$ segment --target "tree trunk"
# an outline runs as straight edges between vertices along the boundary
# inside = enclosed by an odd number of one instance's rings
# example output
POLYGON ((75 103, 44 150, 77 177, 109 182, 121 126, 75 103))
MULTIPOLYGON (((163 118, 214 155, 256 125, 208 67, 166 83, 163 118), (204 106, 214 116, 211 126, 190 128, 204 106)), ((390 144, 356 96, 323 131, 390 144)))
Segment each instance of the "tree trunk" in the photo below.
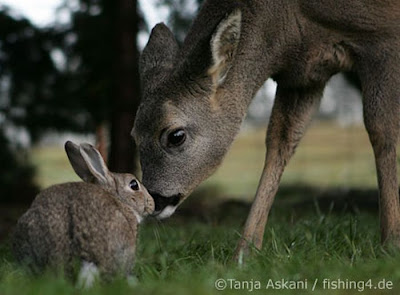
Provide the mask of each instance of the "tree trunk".
POLYGON ((108 163, 108 149, 107 144, 108 140, 107 127, 106 125, 103 121, 102 123, 98 123, 95 134, 96 138, 96 147, 98 151, 99 151, 105 162, 106 163, 108 163))
POLYGON ((134 121, 134 117, 140 101, 140 88, 138 68, 138 52, 136 39, 139 25, 138 5, 136 0, 113 0, 113 14, 112 19, 115 39, 114 40, 113 89, 111 105, 112 106, 110 139, 111 141, 109 159, 109 166, 112 171, 119 172, 135 172, 136 166, 136 148, 133 140, 130 134, 134 121))

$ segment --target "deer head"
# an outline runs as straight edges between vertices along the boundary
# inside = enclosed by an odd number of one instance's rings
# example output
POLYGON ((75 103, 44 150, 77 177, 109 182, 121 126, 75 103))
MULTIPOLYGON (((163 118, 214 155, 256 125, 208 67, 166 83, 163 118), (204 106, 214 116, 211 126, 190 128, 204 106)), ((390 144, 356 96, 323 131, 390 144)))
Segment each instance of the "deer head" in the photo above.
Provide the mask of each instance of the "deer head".
POLYGON ((143 173, 143 182, 155 200, 157 214, 161 218, 170 216, 176 208, 191 192, 195 187, 215 171, 219 165, 238 131, 244 113, 236 104, 236 99, 231 97, 235 95, 227 86, 230 80, 234 79, 231 74, 241 34, 241 11, 237 9, 220 19, 207 32, 201 32, 196 44, 187 44, 180 50, 174 37, 168 28, 162 24, 157 25, 152 31, 149 41, 143 52, 140 62, 140 68, 143 93, 142 103, 138 111, 132 133, 138 145, 143 173))

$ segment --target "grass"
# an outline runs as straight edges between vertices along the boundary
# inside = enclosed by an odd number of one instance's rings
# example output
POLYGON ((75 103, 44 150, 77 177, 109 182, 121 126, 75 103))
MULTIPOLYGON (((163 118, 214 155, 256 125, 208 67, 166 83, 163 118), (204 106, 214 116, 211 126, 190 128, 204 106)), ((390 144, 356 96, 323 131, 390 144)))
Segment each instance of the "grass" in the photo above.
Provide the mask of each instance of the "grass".
MULTIPOLYGON (((306 184, 321 187, 355 187, 372 188, 376 187, 375 167, 372 149, 370 146, 367 134, 363 126, 354 126, 343 128, 334 124, 315 121, 306 133, 293 158, 286 169, 282 179, 282 185, 289 185, 306 184)), ((253 197, 263 168, 265 153, 265 131, 263 128, 240 133, 226 157, 222 165, 214 175, 201 185, 199 189, 211 186, 218 186, 225 196, 249 199, 253 197)), ((68 181, 75 181, 79 179, 70 167, 62 145, 58 146, 42 146, 33 150, 33 163, 38 169, 37 183, 43 188, 53 184, 68 181)))
MULTIPOLYGON (((343 128, 335 124, 315 121, 304 136, 294 156, 289 163, 282 177, 282 185, 310 185, 323 188, 332 187, 352 187, 373 188, 377 186, 374 157, 367 134, 363 126, 354 126, 343 128)), ((243 198, 250 199, 254 196, 264 163, 265 151, 265 130, 259 129, 240 134, 226 158, 223 164, 219 169, 203 186, 216 185, 229 197, 243 198)))
MULTIPOLYGON (((225 201, 226 199, 249 200, 254 195, 264 158, 264 131, 258 130, 240 134, 219 171, 202 185, 199 189, 171 219, 163 222, 149 221, 141 227, 135 270, 137 282, 131 286, 124 280, 118 280, 110 284, 97 283, 92 289, 86 290, 77 289, 72 283, 53 273, 48 273, 39 277, 32 277, 15 264, 7 243, 0 244, 0 295, 27 294, 178 294, 333 294, 400 294, 400 252, 380 247, 377 208, 373 207, 368 210, 349 210, 348 206, 339 206, 333 197, 328 206, 320 207, 321 202, 308 196, 306 190, 284 191, 285 187, 300 185, 321 188, 341 187, 369 189, 376 186, 373 155, 366 134, 361 127, 342 128, 322 123, 314 123, 301 144, 296 155, 289 165, 282 180, 283 188, 278 199, 283 200, 275 204, 265 233, 263 250, 254 253, 242 266, 232 262, 232 255, 249 208, 247 203, 225 201), (307 281, 307 289, 288 290, 266 289, 268 283, 278 282, 282 280, 307 281), (335 282, 339 279, 350 284, 357 282, 358 286, 327 290, 326 279, 335 282), (217 279, 224 279, 228 287, 220 292, 214 287, 217 279), (262 290, 251 290, 258 287, 258 281, 262 290), (312 291, 313 285, 317 279, 316 289, 312 291), (374 287, 387 287, 382 290, 374 287), (311 202, 302 203, 306 199, 311 202)), ((77 180, 61 147, 41 147, 33 151, 33 161, 38 167, 38 183, 43 187, 60 182, 77 180)))
POLYGON ((361 294, 398 294, 400 290, 400 255, 380 248, 376 216, 366 213, 356 215, 345 213, 322 213, 318 210, 306 211, 300 218, 295 218, 284 208, 275 208, 265 235, 266 242, 261 252, 255 253, 242 267, 231 262, 232 252, 239 234, 237 232, 244 216, 229 216, 221 223, 188 222, 175 218, 163 223, 150 222, 142 227, 136 265, 137 284, 131 287, 123 280, 117 281, 109 285, 96 284, 94 288, 89 290, 76 289, 70 282, 53 274, 48 274, 37 278, 31 277, 14 264, 7 248, 3 246, 1 251, 2 263, 0 267, 0 295, 21 294, 193 294, 246 294, 251 289, 236 290, 233 285, 222 291, 217 291, 214 286, 216 279, 237 280, 234 282, 260 282, 263 288, 250 293, 261 294, 359 294, 356 289, 332 290, 323 289, 323 279, 361 282, 371 280, 374 285, 383 280, 393 282, 393 290, 366 290, 361 294), (304 290, 281 290, 265 289, 269 280, 275 282, 283 279, 297 281, 308 281, 308 288, 304 290), (316 278, 319 282, 314 292, 310 291, 316 278))
POLYGON ((36 181, 41 188, 45 188, 54 184, 71 181, 78 181, 79 177, 75 173, 72 168, 65 153, 64 148, 61 144, 60 146, 45 146, 37 147, 32 150, 32 161, 37 170, 37 177, 36 181))

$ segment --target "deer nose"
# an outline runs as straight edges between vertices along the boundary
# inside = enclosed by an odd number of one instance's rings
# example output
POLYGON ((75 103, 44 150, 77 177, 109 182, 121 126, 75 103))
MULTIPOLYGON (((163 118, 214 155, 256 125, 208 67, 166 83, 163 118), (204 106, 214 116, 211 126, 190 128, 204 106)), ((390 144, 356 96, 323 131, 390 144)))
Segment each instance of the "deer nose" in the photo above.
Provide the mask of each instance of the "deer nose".
POLYGON ((158 215, 165 207, 170 206, 174 206, 178 205, 179 201, 180 201, 181 197, 179 194, 174 196, 166 197, 159 194, 150 192, 150 194, 154 200, 155 205, 155 209, 153 215, 158 215))

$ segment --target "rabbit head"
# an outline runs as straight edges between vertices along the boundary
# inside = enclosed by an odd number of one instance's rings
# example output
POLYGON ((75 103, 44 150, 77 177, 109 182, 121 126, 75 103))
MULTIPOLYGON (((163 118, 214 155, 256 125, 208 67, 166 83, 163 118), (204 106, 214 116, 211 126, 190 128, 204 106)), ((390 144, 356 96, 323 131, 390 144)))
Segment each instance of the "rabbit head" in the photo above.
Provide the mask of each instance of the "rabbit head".
POLYGON ((140 222, 142 217, 152 214, 154 210, 154 201, 146 189, 137 179, 134 175, 125 173, 114 173, 109 171, 101 155, 92 145, 85 143, 79 145, 79 146, 68 140, 65 145, 65 149, 70 162, 75 172, 83 181, 99 185, 118 199, 125 204, 131 207, 140 222))

